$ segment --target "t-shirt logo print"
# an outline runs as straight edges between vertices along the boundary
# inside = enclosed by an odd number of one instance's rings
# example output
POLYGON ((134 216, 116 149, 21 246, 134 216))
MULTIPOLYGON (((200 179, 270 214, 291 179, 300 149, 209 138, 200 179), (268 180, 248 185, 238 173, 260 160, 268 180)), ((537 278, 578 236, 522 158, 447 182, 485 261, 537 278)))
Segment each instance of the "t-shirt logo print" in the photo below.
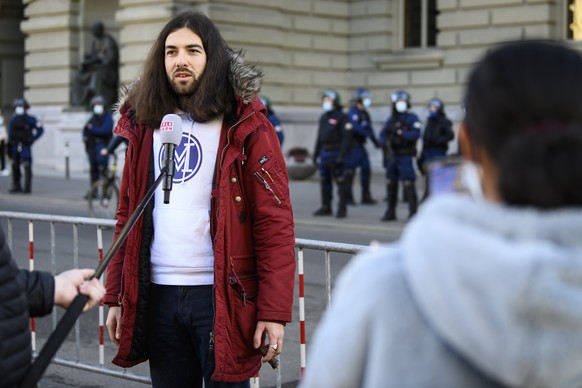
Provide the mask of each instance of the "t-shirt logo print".
MULTIPOLYGON (((200 169, 203 158, 202 148, 200 143, 196 137, 192 134, 184 133, 183 132, 181 142, 175 150, 175 171, 172 182, 178 184, 183 183, 193 178, 200 169)), ((158 158, 158 165, 161 171, 164 158, 164 147, 160 147, 158 158)))

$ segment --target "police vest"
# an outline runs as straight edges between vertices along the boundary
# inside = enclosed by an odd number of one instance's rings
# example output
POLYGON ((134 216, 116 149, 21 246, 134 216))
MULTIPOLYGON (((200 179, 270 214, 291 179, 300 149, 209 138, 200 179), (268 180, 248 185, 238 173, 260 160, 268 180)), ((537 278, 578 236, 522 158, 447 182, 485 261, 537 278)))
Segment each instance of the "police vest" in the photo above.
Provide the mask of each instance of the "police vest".
POLYGON ((33 141, 33 128, 23 114, 14 118, 11 129, 11 136, 10 141, 14 143, 19 143, 31 145, 33 141))

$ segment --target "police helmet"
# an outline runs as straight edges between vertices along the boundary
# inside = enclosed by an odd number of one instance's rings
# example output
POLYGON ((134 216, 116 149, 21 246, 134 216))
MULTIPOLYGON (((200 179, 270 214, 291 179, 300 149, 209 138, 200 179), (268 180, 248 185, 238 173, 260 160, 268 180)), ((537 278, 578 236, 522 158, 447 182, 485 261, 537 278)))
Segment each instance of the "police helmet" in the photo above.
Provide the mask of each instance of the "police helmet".
POLYGON ((335 106, 340 106, 341 104, 341 99, 339 93, 335 90, 331 89, 327 89, 322 92, 321 96, 322 100, 324 97, 328 97, 332 99, 335 106))
POLYGON ((22 98, 16 98, 13 102, 13 108, 15 108, 19 106, 24 107, 25 110, 29 109, 30 106, 29 105, 26 99, 22 98))
POLYGON ((259 98, 265 107, 269 110, 271 109, 271 103, 269 98, 263 95, 262 94, 259 98))
POLYGON ((91 107, 92 107, 97 104, 104 105, 106 104, 105 98, 99 95, 93 97, 90 102, 91 107))
POLYGON ((432 99, 428 101, 427 106, 428 107, 430 108, 431 106, 436 108, 438 112, 442 112, 444 109, 444 104, 441 99, 436 98, 432 98, 432 99))
POLYGON ((359 88, 354 91, 353 101, 361 101, 366 98, 371 98, 371 94, 369 90, 368 89, 360 88, 359 88))
POLYGON ((401 90, 394 92, 391 96, 391 100, 392 104, 399 100, 405 100, 409 105, 410 103, 410 95, 406 92, 402 90, 401 90))

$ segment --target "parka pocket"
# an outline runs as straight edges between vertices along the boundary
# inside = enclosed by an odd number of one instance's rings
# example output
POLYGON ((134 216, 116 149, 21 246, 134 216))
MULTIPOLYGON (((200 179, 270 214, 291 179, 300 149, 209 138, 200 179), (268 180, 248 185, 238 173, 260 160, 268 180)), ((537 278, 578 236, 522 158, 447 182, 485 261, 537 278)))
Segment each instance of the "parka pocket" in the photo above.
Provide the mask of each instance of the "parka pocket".
POLYGON ((258 277, 255 260, 253 256, 241 256, 243 257, 230 256, 230 268, 228 272, 228 283, 242 303, 245 308, 248 302, 255 302, 258 288, 258 277))
POLYGON ((229 269, 227 275, 227 279, 229 286, 229 299, 231 324, 234 332, 239 334, 234 337, 240 337, 243 341, 245 346, 252 346, 252 342, 256 325, 256 317, 257 311, 256 302, 258 290, 258 275, 256 269, 256 263, 253 256, 231 256, 229 259, 229 269))

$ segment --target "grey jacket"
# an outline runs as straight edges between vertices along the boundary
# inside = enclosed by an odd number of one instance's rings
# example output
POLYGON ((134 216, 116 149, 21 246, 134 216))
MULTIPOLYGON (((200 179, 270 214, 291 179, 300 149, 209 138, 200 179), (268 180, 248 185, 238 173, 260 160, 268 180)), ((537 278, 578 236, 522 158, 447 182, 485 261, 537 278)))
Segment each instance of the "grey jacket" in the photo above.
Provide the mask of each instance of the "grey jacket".
POLYGON ((51 313, 54 303, 54 277, 48 272, 19 270, 13 260, 5 240, 4 232, 0 228, 0 388, 16 387, 23 378, 31 362, 32 357, 31 340, 29 325, 29 316, 41 316, 51 313))
POLYGON ((406 228, 401 240, 396 244, 370 249, 355 259, 340 275, 331 302, 308 348, 307 366, 302 387, 432 387, 582 387, 582 214, 582 209, 543 212, 531 209, 518 209, 471 199, 460 195, 447 195, 429 200, 406 228))

